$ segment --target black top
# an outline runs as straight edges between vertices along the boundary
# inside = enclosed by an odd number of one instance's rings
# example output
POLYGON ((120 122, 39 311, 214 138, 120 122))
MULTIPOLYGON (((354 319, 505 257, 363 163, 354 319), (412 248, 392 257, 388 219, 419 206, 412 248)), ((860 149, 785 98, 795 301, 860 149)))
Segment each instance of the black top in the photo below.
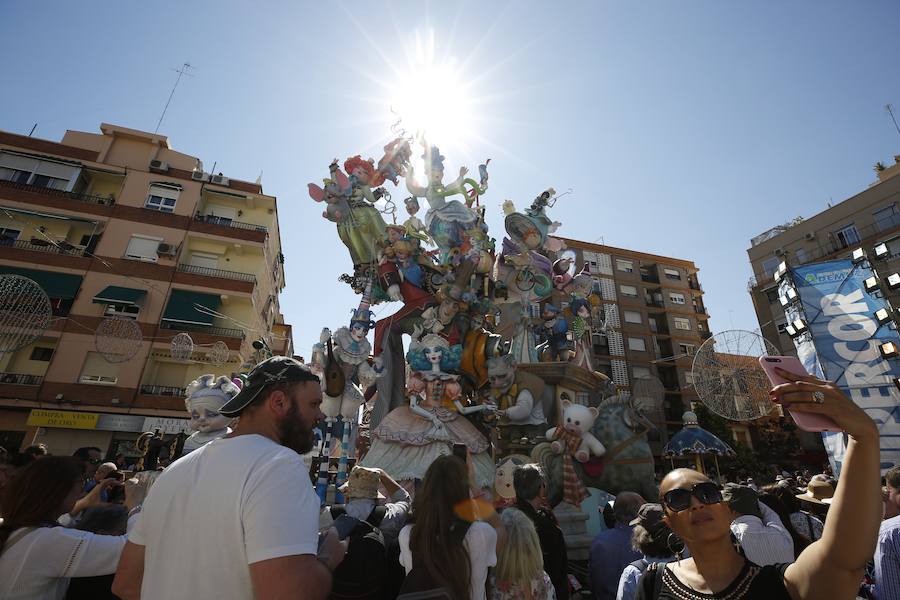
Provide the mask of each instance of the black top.
POLYGON ((784 573, 789 564, 770 565, 762 567, 747 561, 739 574, 724 590, 715 594, 707 594, 695 591, 683 583, 663 563, 656 568, 647 570, 641 580, 635 600, 791 600, 784 583, 784 573), (654 578, 652 587, 648 578, 654 578))
POLYGON ((555 589, 557 600, 568 600, 569 596, 567 555, 565 540, 560 527, 552 511, 545 509, 536 510, 530 503, 518 500, 515 506, 530 518, 534 524, 538 535, 542 551, 544 566, 544 570, 548 575, 555 589))

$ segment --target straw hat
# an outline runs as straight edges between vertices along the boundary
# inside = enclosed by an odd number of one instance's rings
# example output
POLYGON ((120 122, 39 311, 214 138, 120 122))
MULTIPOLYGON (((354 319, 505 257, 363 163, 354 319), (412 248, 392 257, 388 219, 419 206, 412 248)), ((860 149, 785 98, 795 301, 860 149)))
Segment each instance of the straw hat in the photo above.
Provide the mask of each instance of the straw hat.
POLYGON ((799 499, 818 504, 831 504, 834 493, 834 487, 830 482, 814 479, 809 482, 806 493, 795 495, 799 499))
POLYGON ((339 491, 344 494, 350 499, 377 499, 382 500, 386 497, 378 491, 380 480, 380 475, 378 470, 359 466, 355 466, 350 473, 347 483, 341 486, 339 491))

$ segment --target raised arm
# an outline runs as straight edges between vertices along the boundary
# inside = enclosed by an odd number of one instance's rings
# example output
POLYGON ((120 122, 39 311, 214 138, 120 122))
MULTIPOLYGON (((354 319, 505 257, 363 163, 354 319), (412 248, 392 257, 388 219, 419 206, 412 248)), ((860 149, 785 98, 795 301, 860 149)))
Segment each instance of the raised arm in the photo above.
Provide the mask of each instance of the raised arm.
POLYGON ((786 394, 801 392, 821 392, 822 403, 790 403, 789 410, 827 415, 848 435, 848 446, 838 483, 821 539, 811 544, 785 572, 785 583, 793 599, 836 598, 852 598, 858 590, 867 561, 872 557, 881 518, 881 497, 878 429, 871 418, 833 383, 821 381, 811 376, 800 377, 780 370, 782 376, 797 381, 778 386, 771 391, 775 399, 779 400, 786 394))

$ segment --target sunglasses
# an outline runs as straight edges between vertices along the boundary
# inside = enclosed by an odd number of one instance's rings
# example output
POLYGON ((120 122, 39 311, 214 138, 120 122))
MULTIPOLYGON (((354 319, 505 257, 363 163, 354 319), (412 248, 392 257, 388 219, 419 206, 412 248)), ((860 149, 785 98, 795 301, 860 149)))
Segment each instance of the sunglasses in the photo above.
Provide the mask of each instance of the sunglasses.
POLYGON ((699 482, 690 489, 676 488, 668 491, 662 497, 662 504, 674 512, 680 512, 688 509, 691 505, 691 500, 692 496, 696 498, 702 503, 707 505, 719 503, 723 501, 722 494, 719 488, 714 482, 699 482))

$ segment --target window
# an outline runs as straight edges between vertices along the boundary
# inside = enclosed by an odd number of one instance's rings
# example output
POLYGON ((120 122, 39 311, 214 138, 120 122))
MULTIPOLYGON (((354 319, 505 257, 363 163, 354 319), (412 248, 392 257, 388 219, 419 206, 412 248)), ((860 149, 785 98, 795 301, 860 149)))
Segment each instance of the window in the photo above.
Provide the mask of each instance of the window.
POLYGON ((795 260, 798 264, 805 264, 808 260, 806 250, 803 248, 798 248, 794 250, 795 260))
POLYGON ((118 378, 118 364, 109 363, 99 352, 88 352, 78 382, 105 385, 116 385, 118 378))
POLYGON ((628 337, 628 346, 629 350, 635 351, 646 352, 646 341, 642 338, 636 338, 628 337))
POLYGON ((774 257, 763 261, 762 266, 763 271, 766 277, 772 277, 782 261, 779 257, 774 257))
POLYGON ((690 320, 685 318, 675 317, 673 320, 675 329, 683 330, 687 331, 691 330, 690 320))
POLYGON ((211 269, 218 269, 218 255, 199 252, 192 252, 190 258, 190 264, 193 266, 211 269))
POLYGON ((686 303, 684 295, 679 293, 671 293, 670 291, 669 296, 670 301, 674 304, 685 305, 686 303))
POLYGON ((133 305, 123 305, 107 304, 104 312, 104 316, 122 317, 136 320, 140 310, 140 307, 133 305))
POLYGON ((174 212, 175 205, 181 192, 180 186, 157 184, 151 184, 148 196, 144 206, 147 209, 170 213, 174 212))
POLYGON ((785 322, 777 322, 776 325, 779 334, 783 334, 786 335, 786 331, 787 323, 785 322))
POLYGON ((29 156, 2 152, 0 156, 0 179, 47 188, 70 191, 78 180, 81 170, 79 165, 66 163, 29 156))
POLYGON ((676 280, 681 280, 681 276, 680 272, 676 269, 664 268, 664 274, 667 279, 676 280))
POLYGON ((45 175, 35 174, 31 182, 31 185, 52 189, 65 190, 68 184, 68 180, 45 175))
POLYGON ((690 356, 694 354, 696 349, 695 345, 682 343, 679 343, 679 350, 681 354, 685 354, 690 356))
POLYGON ((638 297, 638 292, 636 286, 624 285, 620 285, 620 291, 623 296, 634 298, 638 297))
POLYGON ((616 266, 619 271, 630 273, 634 273, 633 261, 626 260, 620 259, 616 259, 616 266))
POLYGON ((634 311, 629 311, 625 310, 623 314, 625 322, 630 323, 637 324, 641 324, 642 320, 641 313, 634 311))
POLYGON ((35 347, 32 351, 29 360, 36 361, 50 361, 53 355, 54 350, 53 348, 39 347, 35 347))
POLYGON ((157 251, 162 238, 155 238, 151 237, 134 235, 132 236, 125 253, 125 257, 127 258, 151 262, 157 262, 158 258, 157 251))
POLYGON ((779 293, 777 288, 773 288, 766 291, 767 300, 771 304, 779 302, 779 293))
POLYGON ((896 208, 896 204, 892 202, 892 204, 873 213, 876 226, 879 231, 885 231, 894 227, 900 223, 900 215, 896 208))
POLYGON ((634 366, 632 369, 633 379, 648 379, 652 377, 651 371, 648 367, 634 366))
POLYGON ((12 245, 18 238, 22 230, 4 227, 0 227, 0 245, 12 245))
POLYGON ((860 240, 859 234, 854 224, 852 224, 838 230, 834 234, 839 244, 842 248, 846 248, 852 245, 858 244, 860 240))

